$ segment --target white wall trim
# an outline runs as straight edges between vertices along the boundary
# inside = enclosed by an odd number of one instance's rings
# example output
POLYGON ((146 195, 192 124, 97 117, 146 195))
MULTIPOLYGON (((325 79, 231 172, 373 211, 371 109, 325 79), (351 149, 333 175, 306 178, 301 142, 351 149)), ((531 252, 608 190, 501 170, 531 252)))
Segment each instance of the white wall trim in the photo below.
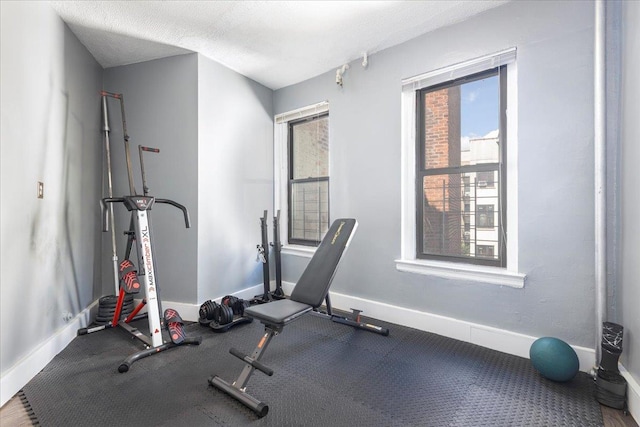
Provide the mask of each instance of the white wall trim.
MULTIPOLYGON (((197 322, 199 318, 199 311, 200 307, 204 301, 196 304, 190 303, 167 301, 163 301, 162 304, 163 309, 172 308, 178 312, 183 320, 190 322, 197 322)), ((230 294, 242 299, 249 300, 263 293, 263 284, 258 284, 230 294)), ((220 303, 223 297, 228 294, 224 294, 210 299, 220 303)), ((134 301, 136 304, 140 302, 140 299, 134 301)), ((144 309, 140 312, 145 313, 144 309)), ((274 284, 271 289, 275 288, 274 284)))
MULTIPOLYGON (((397 270, 421 274, 432 274, 442 277, 462 278, 466 280, 479 281, 474 274, 452 277, 442 269, 432 270, 424 268, 420 265, 422 260, 416 259, 416 191, 415 172, 416 156, 415 152, 416 130, 416 90, 428 85, 431 72, 421 76, 405 80, 401 94, 401 247, 400 260, 396 261, 397 270)), ((524 274, 519 273, 518 242, 518 117, 518 71, 514 48, 473 60, 454 66, 455 70, 464 70, 464 64, 469 64, 473 68, 477 63, 492 69, 492 57, 499 63, 504 59, 508 65, 507 80, 507 159, 507 225, 507 263, 504 276, 511 276, 516 281, 506 281, 499 279, 490 282, 520 288, 524 286, 524 274)), ((441 69, 444 80, 451 76, 448 69, 441 69)), ((478 269, 477 274, 482 274, 482 270, 478 269)), ((432 73, 438 74, 438 69, 432 73)), ((470 265, 472 271, 474 266, 470 265)))
POLYGON ((77 330, 88 325, 91 317, 91 309, 98 304, 98 299, 72 319, 68 323, 21 360, 1 374, 0 379, 0 406, 2 406, 8 401, 34 377, 38 373, 77 336, 77 330))
MULTIPOLYGON (((352 308, 357 308, 363 310, 363 315, 369 317, 437 334, 528 359, 530 346, 538 338, 506 330, 447 317, 370 300, 346 295, 330 291, 331 302, 335 309, 348 311, 352 308)), ((594 349, 571 345, 578 357, 581 371, 589 373, 593 367, 594 349)), ((283 288, 286 294, 290 294, 295 284, 288 282, 283 282, 283 288)))
POLYGON ((456 279, 467 280, 516 288, 523 288, 525 283, 526 275, 519 273, 514 273, 499 267, 483 266, 459 263, 425 260, 395 260, 397 271, 436 276, 451 279, 456 279))
POLYGON ((317 248, 308 246, 296 245, 284 245, 281 250, 282 254, 298 256, 308 258, 312 258, 315 253, 317 248))
POLYGON ((636 422, 636 423, 640 423, 640 385, 636 379, 630 374, 622 364, 619 364, 619 369, 621 374, 626 380, 628 385, 627 392, 627 398, 628 408, 629 412, 636 422))

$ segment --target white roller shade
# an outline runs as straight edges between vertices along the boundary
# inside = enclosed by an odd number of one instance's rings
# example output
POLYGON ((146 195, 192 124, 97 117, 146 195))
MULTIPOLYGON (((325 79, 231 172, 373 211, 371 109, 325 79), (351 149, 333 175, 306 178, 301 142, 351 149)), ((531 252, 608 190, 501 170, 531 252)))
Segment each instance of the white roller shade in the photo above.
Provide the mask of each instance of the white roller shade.
POLYGON ((515 47, 503 51, 466 61, 402 80, 402 91, 414 91, 448 81, 463 77, 500 66, 516 61, 516 48, 515 47))
POLYGON ((304 107, 284 113, 275 116, 275 124, 286 123, 295 120, 324 113, 329 110, 329 101, 324 101, 319 103, 312 105, 304 107))

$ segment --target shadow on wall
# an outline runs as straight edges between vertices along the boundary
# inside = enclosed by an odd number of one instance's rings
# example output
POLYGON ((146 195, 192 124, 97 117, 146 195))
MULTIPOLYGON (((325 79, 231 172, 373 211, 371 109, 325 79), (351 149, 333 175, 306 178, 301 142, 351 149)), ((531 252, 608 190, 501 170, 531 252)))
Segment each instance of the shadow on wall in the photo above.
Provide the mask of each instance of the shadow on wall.
MULTIPOLYGON (((255 258, 248 257, 226 264, 223 268, 217 269, 219 275, 212 279, 213 283, 202 295, 198 295, 199 300, 204 301, 222 296, 256 286, 261 286, 259 293, 261 294, 264 281, 263 276, 263 263, 255 260, 255 258), (240 287, 238 289, 238 280, 241 280, 240 287)), ((275 272, 273 265, 270 270, 275 272)))
MULTIPOLYGON (((28 261, 25 267, 25 279, 29 285, 25 289, 32 295, 26 295, 26 301, 37 303, 43 316, 38 322, 45 322, 54 328, 69 320, 83 309, 87 301, 81 302, 81 277, 86 277, 82 267, 95 265, 93 257, 87 262, 82 262, 82 257, 91 256, 95 244, 92 233, 85 234, 87 224, 95 223, 95 219, 82 217, 86 210, 82 206, 84 181, 83 177, 82 144, 84 139, 82 122, 70 110, 69 91, 57 88, 52 74, 48 81, 50 89, 46 95, 46 117, 42 129, 42 142, 38 158, 38 173, 45 184, 43 198, 36 203, 30 226, 28 261)), ((90 290, 93 284, 83 284, 90 290)), ((92 199, 89 204, 97 203, 92 199)), ((91 273, 88 278, 94 279, 91 273)))

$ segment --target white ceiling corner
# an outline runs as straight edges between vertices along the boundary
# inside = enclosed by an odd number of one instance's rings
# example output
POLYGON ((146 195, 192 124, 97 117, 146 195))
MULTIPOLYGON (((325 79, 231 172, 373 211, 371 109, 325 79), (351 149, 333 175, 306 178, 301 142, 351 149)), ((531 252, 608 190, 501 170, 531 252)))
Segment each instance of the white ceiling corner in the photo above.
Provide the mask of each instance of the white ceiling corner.
POLYGON ((190 52, 197 52, 238 72, 274 90, 311 78, 362 56, 364 52, 371 54, 434 30, 464 20, 510 0, 344 1, 132 1, 49 1, 51 5, 102 66, 106 68, 140 62, 190 52))

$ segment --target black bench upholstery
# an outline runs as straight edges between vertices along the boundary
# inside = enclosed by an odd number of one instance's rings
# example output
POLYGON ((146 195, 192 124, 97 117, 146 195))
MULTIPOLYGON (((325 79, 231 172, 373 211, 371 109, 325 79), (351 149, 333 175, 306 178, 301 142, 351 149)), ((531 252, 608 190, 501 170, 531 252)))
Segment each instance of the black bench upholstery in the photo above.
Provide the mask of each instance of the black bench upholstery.
MULTIPOLYGON (((242 353, 234 348, 230 349, 230 353, 245 362, 245 366, 236 380, 230 383, 215 375, 209 378, 209 384, 228 394, 255 412, 260 418, 268 414, 269 406, 245 392, 246 386, 251 376, 256 369, 268 375, 273 375, 273 370, 262 364, 260 360, 271 339, 283 329, 285 325, 320 306, 326 298, 328 310, 330 312, 328 291, 342 257, 351 240, 357 227, 357 221, 353 219, 337 219, 330 227, 295 287, 290 298, 271 302, 246 308, 244 312, 245 316, 257 319, 265 325, 265 330, 254 351, 249 355, 242 353)), ((370 330, 375 326, 366 325, 353 321, 343 320, 339 322, 370 330)))
POLYGON ((281 327, 311 310, 313 306, 288 299, 283 299, 266 304, 250 307, 245 309, 244 315, 257 319, 261 322, 268 326, 281 327))
POLYGON ((281 327, 311 310, 320 306, 324 301, 340 261, 357 227, 357 221, 353 219, 337 219, 329 229, 294 289, 290 298, 250 307, 244 310, 244 316, 253 317, 268 326, 281 327))

